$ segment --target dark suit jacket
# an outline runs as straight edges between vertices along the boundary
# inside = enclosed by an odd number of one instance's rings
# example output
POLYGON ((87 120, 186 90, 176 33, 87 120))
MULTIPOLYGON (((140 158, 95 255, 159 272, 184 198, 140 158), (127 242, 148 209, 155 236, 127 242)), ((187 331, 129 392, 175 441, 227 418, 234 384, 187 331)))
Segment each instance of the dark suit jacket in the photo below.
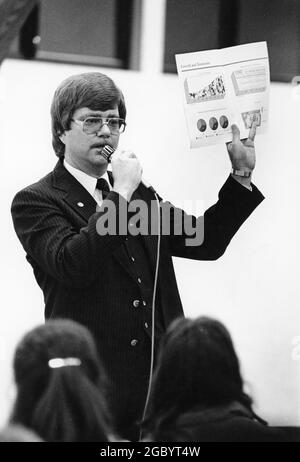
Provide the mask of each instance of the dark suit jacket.
MULTIPOLYGON (((126 239, 136 239, 125 235, 99 236, 96 229, 97 220, 105 214, 105 201, 98 212, 93 198, 59 161, 53 171, 36 183, 17 193, 12 204, 12 215, 15 229, 27 255, 27 259, 33 268, 35 277, 44 294, 46 318, 70 318, 88 327, 94 335, 111 381, 112 407, 119 429, 125 428, 137 418, 141 418, 147 386, 150 356, 150 345, 149 336, 143 322, 146 310, 133 308, 133 301, 141 298, 140 287, 131 269, 124 245, 126 239), (132 339, 139 341, 132 346, 132 339)), ((215 260, 223 254, 232 237, 241 225, 263 199, 262 195, 254 185, 252 193, 229 176, 219 194, 219 201, 204 214, 205 235, 203 244, 197 247, 186 247, 185 235, 162 236, 159 275, 159 303, 165 326, 183 313, 171 256, 176 256, 204 260, 215 260)), ((152 269, 155 265, 157 236, 143 236, 152 269)), ((142 198, 149 204, 154 195, 141 183, 133 198, 142 198)), ((127 203, 121 196, 111 191, 107 197, 117 205, 127 203)))

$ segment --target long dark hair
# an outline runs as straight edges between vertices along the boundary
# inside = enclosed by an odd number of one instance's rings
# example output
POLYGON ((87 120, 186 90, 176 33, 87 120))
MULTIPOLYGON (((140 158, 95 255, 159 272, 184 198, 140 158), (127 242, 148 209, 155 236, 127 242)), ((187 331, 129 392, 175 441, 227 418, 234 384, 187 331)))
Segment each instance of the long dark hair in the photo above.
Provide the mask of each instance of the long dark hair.
POLYGON ((45 324, 35 328, 25 335, 17 347, 14 359, 14 374, 17 387, 17 395, 11 419, 12 423, 20 424, 34 431, 46 441, 108 441, 107 436, 110 431, 110 420, 105 398, 105 391, 107 384, 107 380, 98 356, 94 341, 89 331, 84 327, 70 320, 49 320, 45 324), (49 366, 54 359, 59 362, 75 364, 54 368, 49 366))
POLYGON ((182 318, 174 321, 166 332, 162 342, 154 377, 147 416, 143 425, 146 430, 153 433, 158 427, 162 428, 184 413, 190 412, 196 409, 203 410, 228 404, 234 402, 238 402, 244 406, 251 412, 252 399, 243 390, 243 382, 240 371, 239 363, 230 334, 221 322, 207 317, 200 317, 194 320, 182 318))

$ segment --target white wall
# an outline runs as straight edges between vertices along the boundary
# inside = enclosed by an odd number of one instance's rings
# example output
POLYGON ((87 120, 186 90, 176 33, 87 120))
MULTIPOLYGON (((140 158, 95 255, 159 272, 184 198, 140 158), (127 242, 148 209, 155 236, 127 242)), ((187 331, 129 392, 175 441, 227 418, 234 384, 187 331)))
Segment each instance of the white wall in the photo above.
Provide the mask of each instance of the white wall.
MULTIPOLYGON (((175 259, 179 287, 187 317, 205 314, 216 317, 225 322, 232 334, 241 360, 243 372, 262 416, 274 424, 300 425, 300 361, 292 360, 292 339, 300 335, 298 266, 299 254, 299 183, 300 161, 298 144, 300 101, 292 98, 292 87, 286 84, 272 84, 270 129, 268 135, 257 139, 257 166, 253 180, 267 197, 234 238, 224 256, 216 262, 199 262, 175 259)), ((21 61, 6 60, 0 70, 0 149, 1 167, 0 196, 1 215, 0 264, 1 296, 0 349, 0 424, 6 418, 12 398, 11 360, 14 347, 21 335, 33 326, 43 321, 43 300, 21 246, 14 233, 10 216, 10 203, 16 191, 37 180, 52 169, 56 161, 51 145, 49 107, 54 90, 62 79, 72 74, 93 69, 84 67, 21 61)), ((230 166, 225 146, 189 150, 182 104, 177 77, 173 75, 154 76, 128 71, 101 69, 111 76, 124 91, 128 108, 128 130, 122 136, 122 145, 130 147, 137 153, 143 163, 145 176, 163 196, 171 200, 204 200, 206 208, 216 201, 218 191, 229 173, 230 166)))

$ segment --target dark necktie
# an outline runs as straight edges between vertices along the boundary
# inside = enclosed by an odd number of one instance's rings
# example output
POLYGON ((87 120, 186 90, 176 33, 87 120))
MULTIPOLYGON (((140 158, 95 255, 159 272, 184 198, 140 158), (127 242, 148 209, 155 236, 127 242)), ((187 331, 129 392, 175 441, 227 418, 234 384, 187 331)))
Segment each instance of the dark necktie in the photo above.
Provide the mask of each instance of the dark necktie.
POLYGON ((110 191, 110 189, 108 183, 104 178, 101 178, 97 180, 96 189, 100 190, 102 193, 103 200, 106 196, 107 196, 110 191))

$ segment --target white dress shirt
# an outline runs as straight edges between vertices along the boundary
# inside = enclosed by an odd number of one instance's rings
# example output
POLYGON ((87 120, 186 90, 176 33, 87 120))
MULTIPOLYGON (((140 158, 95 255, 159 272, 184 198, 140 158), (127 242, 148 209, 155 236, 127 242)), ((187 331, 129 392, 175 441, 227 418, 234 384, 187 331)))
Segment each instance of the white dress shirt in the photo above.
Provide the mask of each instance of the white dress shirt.
MULTIPOLYGON (((78 169, 72 166, 64 159, 63 163, 65 168, 69 171, 70 174, 74 176, 77 181, 83 186, 96 201, 99 206, 101 206, 103 200, 102 196, 102 192, 96 188, 97 178, 93 177, 78 169)), ((100 177, 104 179, 108 182, 110 190, 111 188, 107 171, 100 177)))

